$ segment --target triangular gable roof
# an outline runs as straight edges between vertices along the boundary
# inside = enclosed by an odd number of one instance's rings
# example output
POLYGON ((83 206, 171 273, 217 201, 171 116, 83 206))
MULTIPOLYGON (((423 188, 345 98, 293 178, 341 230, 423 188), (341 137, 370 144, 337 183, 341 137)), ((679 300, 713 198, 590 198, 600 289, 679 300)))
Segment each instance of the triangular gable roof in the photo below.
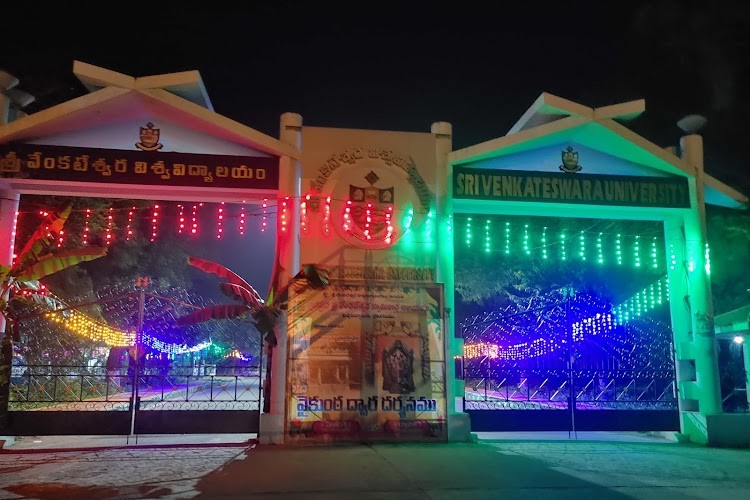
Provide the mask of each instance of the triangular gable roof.
MULTIPOLYGON (((645 110, 645 100, 639 100, 597 108, 591 108, 544 92, 524 114, 505 136, 449 153, 449 162, 455 165, 475 162, 480 160, 512 154, 558 144, 565 141, 572 141, 604 152, 613 156, 635 162, 668 174, 689 177, 693 176, 693 168, 674 153, 647 140, 616 121, 635 118, 645 110)), ((707 174, 703 175, 707 202, 729 206, 747 208, 748 197, 707 174)))
POLYGON ((127 75, 78 61, 74 61, 73 72, 82 84, 91 92, 110 86, 145 90, 150 89, 163 89, 184 99, 213 111, 213 107, 199 72, 194 70, 182 72, 134 78, 127 75))
POLYGON ((0 143, 31 140, 60 133, 102 125, 103 120, 119 120, 146 112, 154 114, 185 124, 194 130, 276 156, 288 156, 295 159, 300 159, 300 151, 294 147, 214 112, 197 71, 186 72, 135 78, 98 67, 75 61, 74 71, 91 93, 21 118, 0 127, 0 143))

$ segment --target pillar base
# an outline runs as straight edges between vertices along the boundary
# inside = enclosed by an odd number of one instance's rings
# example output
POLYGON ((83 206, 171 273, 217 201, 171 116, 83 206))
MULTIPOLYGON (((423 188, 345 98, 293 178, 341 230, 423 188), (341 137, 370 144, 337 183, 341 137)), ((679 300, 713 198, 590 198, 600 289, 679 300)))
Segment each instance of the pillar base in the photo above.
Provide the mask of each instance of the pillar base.
POLYGON ((703 415, 693 412, 680 412, 682 430, 681 437, 687 436, 692 443, 721 448, 750 448, 750 414, 743 413, 735 414, 721 414, 703 415))
POLYGON ((284 445, 284 416, 275 414, 263 413, 260 416, 258 440, 261 445, 284 445))
POLYGON ((471 424, 469 414, 465 413, 456 413, 452 414, 448 414, 447 420, 448 432, 448 442, 468 442, 472 441, 471 428, 471 424))

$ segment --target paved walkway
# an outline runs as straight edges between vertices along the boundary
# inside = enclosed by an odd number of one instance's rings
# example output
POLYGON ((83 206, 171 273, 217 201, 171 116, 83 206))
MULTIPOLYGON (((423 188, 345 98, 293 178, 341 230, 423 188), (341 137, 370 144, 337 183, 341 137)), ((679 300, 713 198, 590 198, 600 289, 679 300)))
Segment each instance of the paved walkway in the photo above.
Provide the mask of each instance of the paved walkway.
POLYGON ((578 440, 565 438, 566 434, 529 438, 522 436, 484 436, 492 440, 475 443, 424 444, 335 445, 326 447, 273 447, 214 436, 193 436, 171 437, 172 443, 139 440, 138 445, 113 445, 105 439, 95 440, 85 437, 71 437, 34 443, 35 439, 24 438, 0 453, 0 498, 57 498, 118 499, 147 498, 352 499, 584 499, 717 499, 726 500, 750 498, 750 450, 727 450, 677 443, 650 436, 594 436, 579 433, 578 440), (66 449, 53 449, 48 446, 65 444, 74 445, 66 449), (83 446, 107 444, 93 449, 83 446))

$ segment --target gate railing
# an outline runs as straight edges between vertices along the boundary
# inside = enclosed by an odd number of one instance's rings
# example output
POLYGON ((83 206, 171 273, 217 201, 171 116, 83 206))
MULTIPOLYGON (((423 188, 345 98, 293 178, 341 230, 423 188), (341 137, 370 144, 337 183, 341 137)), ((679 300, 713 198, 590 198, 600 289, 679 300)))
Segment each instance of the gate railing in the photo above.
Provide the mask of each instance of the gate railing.
POLYGON ((605 370, 601 371, 575 370, 570 373, 566 370, 530 370, 515 366, 496 366, 489 369, 489 363, 464 363, 465 409, 570 409, 570 400, 575 401, 576 409, 677 409, 673 371, 667 370, 605 370))
POLYGON ((33 410, 48 411, 131 411, 135 394, 138 410, 210 410, 237 409, 260 410, 261 404, 263 373, 259 366, 211 365, 179 366, 166 367, 146 364, 136 371, 125 366, 108 369, 102 366, 44 365, 14 365, 11 378, 9 411, 33 410))

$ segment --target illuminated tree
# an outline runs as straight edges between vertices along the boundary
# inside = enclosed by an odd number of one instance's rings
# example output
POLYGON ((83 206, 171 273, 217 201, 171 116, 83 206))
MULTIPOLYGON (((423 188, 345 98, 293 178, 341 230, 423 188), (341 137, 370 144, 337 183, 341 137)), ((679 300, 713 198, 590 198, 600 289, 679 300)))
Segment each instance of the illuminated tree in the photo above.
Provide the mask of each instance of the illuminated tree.
POLYGON ((40 279, 81 263, 103 257, 108 253, 106 248, 92 247, 54 252, 55 242, 73 208, 69 206, 62 211, 50 213, 28 240, 11 266, 0 266, 0 319, 4 324, 4 335, 0 344, 0 430, 7 426, 8 407, 10 392, 10 380, 12 365, 13 341, 18 340, 18 325, 16 307, 31 304, 37 304, 50 309, 56 308, 57 304, 55 299, 43 293, 44 287, 39 283, 40 279))

